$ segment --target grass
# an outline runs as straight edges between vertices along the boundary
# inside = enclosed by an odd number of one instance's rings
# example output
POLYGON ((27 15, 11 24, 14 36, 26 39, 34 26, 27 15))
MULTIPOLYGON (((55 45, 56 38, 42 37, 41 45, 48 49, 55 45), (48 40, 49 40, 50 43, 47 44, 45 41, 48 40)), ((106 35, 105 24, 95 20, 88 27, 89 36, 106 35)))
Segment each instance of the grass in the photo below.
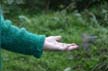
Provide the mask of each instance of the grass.
MULTIPOLYGON (((27 30, 37 34, 46 34, 46 36, 55 35, 61 35, 63 38, 62 42, 72 43, 72 42, 76 43, 80 45, 80 48, 76 50, 67 52, 66 51, 64 52, 44 51, 42 57, 39 59, 32 57, 34 56, 29 56, 11 52, 3 50, 2 52, 3 60, 4 68, 3 66, 3 71, 93 71, 93 68, 97 67, 95 66, 97 65, 104 62, 107 63, 108 59, 108 50, 107 45, 108 47, 107 41, 107 37, 108 33, 107 28, 104 28, 100 26, 96 26, 94 27, 90 25, 92 24, 97 25, 93 22, 90 22, 86 21, 86 18, 83 18, 81 14, 77 13, 67 14, 63 12, 55 12, 57 13, 53 13, 37 15, 29 16, 31 15, 26 15, 27 19, 24 19, 24 21, 19 20, 21 19, 15 18, 12 19, 17 26, 21 27, 25 27, 27 30), (96 35, 98 38, 95 44, 93 44, 89 47, 89 51, 87 51, 81 46, 82 44, 82 40, 81 36, 84 32, 85 33, 92 35, 96 35), (28 18, 29 19, 29 23, 28 21, 28 18)), ((105 71, 107 70, 102 70, 105 71)))

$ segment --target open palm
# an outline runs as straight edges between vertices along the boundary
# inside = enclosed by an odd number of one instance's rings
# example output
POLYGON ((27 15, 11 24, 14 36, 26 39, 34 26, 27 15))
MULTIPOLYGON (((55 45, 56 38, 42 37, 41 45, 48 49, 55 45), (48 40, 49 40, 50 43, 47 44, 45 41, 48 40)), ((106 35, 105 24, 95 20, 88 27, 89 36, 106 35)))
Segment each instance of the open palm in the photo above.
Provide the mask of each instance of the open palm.
POLYGON ((44 48, 46 50, 63 50, 61 51, 66 50, 68 51, 71 50, 78 48, 78 47, 79 46, 74 43, 69 44, 67 43, 62 43, 60 42, 61 38, 61 36, 50 36, 45 39, 44 48))

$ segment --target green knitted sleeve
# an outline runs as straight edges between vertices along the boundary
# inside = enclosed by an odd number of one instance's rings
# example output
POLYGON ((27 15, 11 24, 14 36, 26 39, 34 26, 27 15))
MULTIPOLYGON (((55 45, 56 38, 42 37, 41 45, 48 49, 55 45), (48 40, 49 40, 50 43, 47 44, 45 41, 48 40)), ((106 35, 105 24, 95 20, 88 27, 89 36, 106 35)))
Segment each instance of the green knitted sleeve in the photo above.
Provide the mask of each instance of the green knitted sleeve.
POLYGON ((38 58, 41 57, 43 49, 44 42, 45 38, 45 35, 37 35, 32 33, 25 30, 25 28, 18 29, 20 28, 17 27, 12 25, 12 22, 10 20, 6 20, 2 19, 1 26, 2 24, 1 29, 1 46, 3 49, 10 50, 11 51, 20 53, 28 55, 33 55, 38 58))

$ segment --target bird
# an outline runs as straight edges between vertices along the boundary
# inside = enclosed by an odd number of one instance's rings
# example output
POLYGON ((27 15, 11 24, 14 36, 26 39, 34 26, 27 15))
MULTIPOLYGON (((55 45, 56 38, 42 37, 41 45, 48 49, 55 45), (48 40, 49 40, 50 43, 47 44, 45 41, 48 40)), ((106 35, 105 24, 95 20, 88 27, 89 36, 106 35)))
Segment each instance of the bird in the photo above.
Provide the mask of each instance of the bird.
POLYGON ((92 35, 88 35, 90 34, 83 33, 82 36, 82 47, 87 51, 89 51, 90 48, 89 48, 91 44, 92 44, 96 41, 97 37, 98 36, 92 35))

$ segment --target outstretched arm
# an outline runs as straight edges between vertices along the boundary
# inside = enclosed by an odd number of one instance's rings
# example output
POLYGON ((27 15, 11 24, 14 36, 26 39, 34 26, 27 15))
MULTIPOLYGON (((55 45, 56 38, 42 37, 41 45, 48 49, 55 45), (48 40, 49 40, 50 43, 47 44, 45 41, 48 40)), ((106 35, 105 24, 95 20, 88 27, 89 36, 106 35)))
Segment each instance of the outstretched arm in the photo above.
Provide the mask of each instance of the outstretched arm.
POLYGON ((45 50, 63 50, 61 51, 66 50, 72 50, 77 48, 78 47, 77 45, 72 43, 72 44, 63 43, 59 42, 61 38, 61 36, 52 36, 46 37, 43 35, 37 35, 29 32, 24 29, 25 28, 19 29, 18 27, 14 26, 11 24, 12 22, 8 20, 4 20, 2 16, 0 18, 2 22, 1 22, 0 26, 1 24, 1 31, 0 29, 1 33, 1 37, 2 41, 1 44, 2 42, 2 48, 5 49, 15 52, 22 53, 22 54, 33 55, 38 58, 39 57, 42 55, 43 48, 45 50))

